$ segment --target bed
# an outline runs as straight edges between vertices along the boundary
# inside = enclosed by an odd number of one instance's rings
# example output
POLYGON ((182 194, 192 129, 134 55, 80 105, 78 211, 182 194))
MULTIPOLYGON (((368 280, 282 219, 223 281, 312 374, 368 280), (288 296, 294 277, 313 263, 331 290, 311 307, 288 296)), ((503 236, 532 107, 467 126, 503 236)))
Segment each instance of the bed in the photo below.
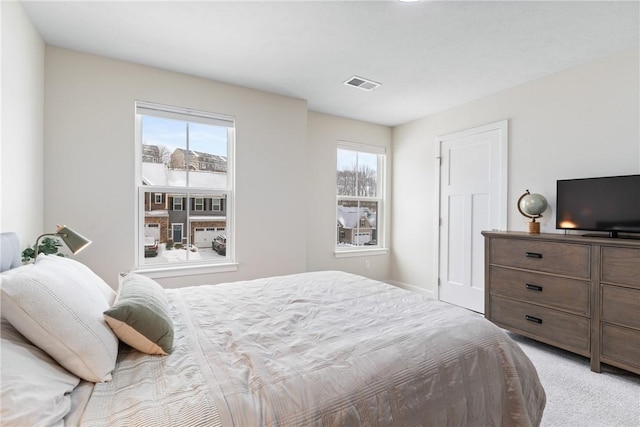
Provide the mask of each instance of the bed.
POLYGON ((515 342, 482 316, 385 283, 338 271, 313 272, 230 283, 165 290, 147 277, 131 273, 120 276, 119 296, 86 267, 71 259, 41 255, 36 265, 9 264, 3 255, 2 289, 2 426, 22 421, 32 425, 135 426, 530 426, 540 425, 546 397, 534 367, 515 342), (144 311, 141 325, 130 319, 114 321, 115 312, 133 300, 138 306, 128 314, 144 311), (47 299, 33 296, 44 288, 47 299))

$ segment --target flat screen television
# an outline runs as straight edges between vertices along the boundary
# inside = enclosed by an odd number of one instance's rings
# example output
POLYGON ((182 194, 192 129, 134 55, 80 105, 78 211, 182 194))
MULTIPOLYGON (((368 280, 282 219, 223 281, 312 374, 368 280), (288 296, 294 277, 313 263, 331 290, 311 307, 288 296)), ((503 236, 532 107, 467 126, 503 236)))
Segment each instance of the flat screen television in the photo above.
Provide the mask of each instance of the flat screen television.
POLYGON ((561 180, 557 181, 556 229, 608 232, 610 237, 619 237, 617 233, 640 233, 640 175, 619 176, 561 180))

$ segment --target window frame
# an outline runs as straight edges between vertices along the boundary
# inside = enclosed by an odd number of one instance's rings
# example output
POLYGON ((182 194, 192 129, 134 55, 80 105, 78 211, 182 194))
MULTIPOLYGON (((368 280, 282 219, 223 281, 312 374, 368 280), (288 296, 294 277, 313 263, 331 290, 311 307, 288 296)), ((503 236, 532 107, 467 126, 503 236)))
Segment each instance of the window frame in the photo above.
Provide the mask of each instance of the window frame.
POLYGON ((338 215, 337 208, 341 201, 353 201, 369 203, 373 202, 377 203, 376 220, 376 245, 349 246, 338 246, 339 233, 344 233, 344 229, 334 233, 334 258, 340 258, 358 256, 365 256, 383 254, 388 254, 386 234, 387 220, 386 222, 387 202, 387 174, 386 170, 387 156, 387 147, 368 144, 338 140, 336 145, 334 166, 336 171, 334 175, 334 184, 336 199, 334 207, 334 212, 335 218, 334 223, 337 228, 338 220, 338 215), (337 158, 338 154, 338 150, 344 150, 370 154, 375 154, 377 157, 377 188, 375 197, 363 196, 339 195, 337 189, 337 184, 336 175, 338 171, 337 158))
POLYGON ((205 211, 205 198, 203 197, 197 196, 199 197, 193 197, 194 203, 194 211, 198 212, 202 212, 205 211))
MULTIPOLYGON (((235 226, 235 118, 231 116, 191 109, 141 101, 135 101, 135 121, 135 187, 136 191, 135 218, 136 242, 135 270, 153 278, 173 277, 186 275, 237 271, 238 264, 235 260, 235 226), (143 185, 142 178, 143 146, 142 123, 143 115, 178 120, 185 122, 223 126, 227 128, 227 157, 226 188, 203 188, 184 186, 176 186, 166 187, 154 185, 143 185), (203 208, 206 208, 206 198, 224 198, 226 207, 225 222, 229 242, 225 257, 200 260, 191 260, 183 262, 152 263, 144 264, 144 225, 145 211, 144 207, 145 193, 157 193, 164 193, 164 202, 166 206, 173 206, 174 200, 169 204, 168 197, 172 194, 180 194, 182 209, 189 216, 191 212, 190 203, 196 197, 203 198, 203 208)), ((183 224, 183 234, 189 243, 192 228, 188 219, 186 229, 183 224)), ((168 239, 172 238, 173 227, 170 223, 167 229, 168 239)))
POLYGON ((172 203, 172 210, 175 211, 184 211, 184 198, 181 194, 179 198, 175 195, 171 195, 172 203))
POLYGON ((211 198, 211 210, 214 212, 220 212, 223 210, 222 207, 222 200, 221 198, 217 198, 213 197, 215 198, 211 198))

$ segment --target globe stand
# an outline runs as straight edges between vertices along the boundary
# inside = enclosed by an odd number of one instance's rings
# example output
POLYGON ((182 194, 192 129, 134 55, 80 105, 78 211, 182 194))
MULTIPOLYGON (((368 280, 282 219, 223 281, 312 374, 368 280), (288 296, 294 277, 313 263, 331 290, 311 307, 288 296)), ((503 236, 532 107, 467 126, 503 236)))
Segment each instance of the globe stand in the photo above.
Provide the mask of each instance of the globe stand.
POLYGON ((539 234, 540 232, 540 223, 538 222, 532 221, 528 223, 528 233, 531 234, 539 234))

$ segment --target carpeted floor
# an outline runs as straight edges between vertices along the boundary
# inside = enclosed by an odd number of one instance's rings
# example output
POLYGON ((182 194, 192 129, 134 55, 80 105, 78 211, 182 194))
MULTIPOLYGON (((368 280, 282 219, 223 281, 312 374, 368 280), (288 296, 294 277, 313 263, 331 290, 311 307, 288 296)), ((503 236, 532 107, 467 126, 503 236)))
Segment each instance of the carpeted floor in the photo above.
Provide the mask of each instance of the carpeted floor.
POLYGON ((521 347, 535 365, 547 396, 547 403, 542 420, 541 427, 640 427, 640 376, 604 364, 601 373, 591 372, 588 359, 512 333, 508 333, 521 347))

